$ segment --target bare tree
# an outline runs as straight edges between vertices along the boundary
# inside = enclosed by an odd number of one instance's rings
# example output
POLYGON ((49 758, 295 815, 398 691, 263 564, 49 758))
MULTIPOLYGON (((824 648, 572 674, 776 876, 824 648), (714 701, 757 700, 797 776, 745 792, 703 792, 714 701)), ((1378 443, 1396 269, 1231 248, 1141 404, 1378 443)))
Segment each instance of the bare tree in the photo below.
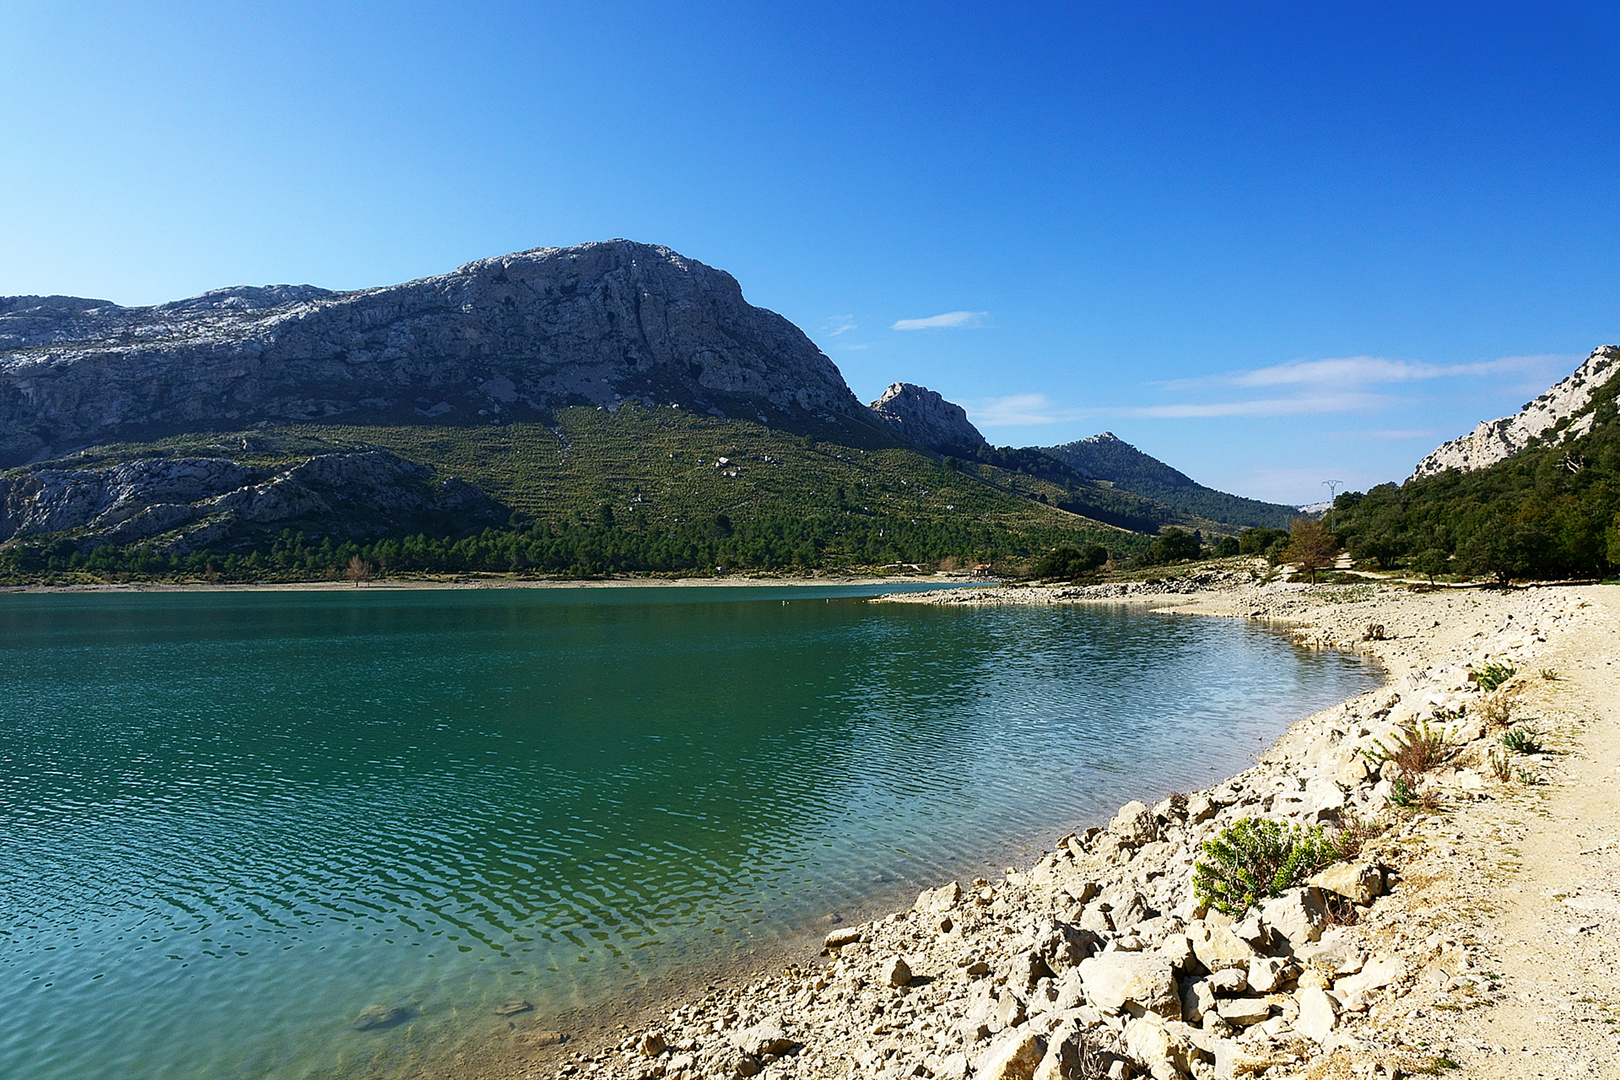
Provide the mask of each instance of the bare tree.
POLYGON ((371 577, 371 567, 356 553, 351 558, 345 572, 346 579, 358 587, 364 582, 369 581, 371 577))

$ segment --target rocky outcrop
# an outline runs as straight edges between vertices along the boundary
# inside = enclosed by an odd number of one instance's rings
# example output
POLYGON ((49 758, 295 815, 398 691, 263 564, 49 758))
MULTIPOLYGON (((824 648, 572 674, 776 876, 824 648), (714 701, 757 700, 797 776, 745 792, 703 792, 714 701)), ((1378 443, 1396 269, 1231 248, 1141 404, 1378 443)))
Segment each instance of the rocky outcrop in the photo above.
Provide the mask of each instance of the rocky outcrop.
POLYGON ((617 240, 573 247, 540 249, 473 262, 444 275, 386 287, 339 293, 304 285, 230 288, 155 307, 127 308, 102 300, 28 296, 0 298, 0 469, 103 442, 294 421, 497 423, 573 404, 613 408, 629 400, 760 419, 870 419, 829 359, 788 319, 747 303, 733 277, 661 247, 617 240))
POLYGON ((959 454, 971 457, 977 449, 988 444, 981 433, 972 425, 962 407, 946 400, 936 392, 915 384, 897 382, 890 385, 883 395, 869 407, 889 427, 914 443, 939 453, 959 454))
POLYGON ((1479 470, 1515 455, 1535 439, 1551 436, 1556 443, 1583 435, 1591 429, 1595 416, 1587 409, 1594 392, 1620 372, 1620 346, 1604 346, 1595 350, 1575 372, 1511 416, 1482 422, 1469 434, 1444 444, 1420 461, 1410 479, 1419 479, 1453 469, 1463 472, 1479 470), (1561 431, 1558 426, 1574 417, 1561 431))
POLYGON ((277 535, 285 528, 343 539, 427 529, 446 533, 505 523, 511 512, 462 480, 436 478, 431 469, 376 449, 319 454, 293 465, 254 467, 221 457, 144 458, 105 467, 77 469, 55 467, 24 470, 0 478, 0 542, 47 534, 65 534, 79 550, 158 539, 158 549, 181 556, 205 547, 229 547, 238 542, 277 535))

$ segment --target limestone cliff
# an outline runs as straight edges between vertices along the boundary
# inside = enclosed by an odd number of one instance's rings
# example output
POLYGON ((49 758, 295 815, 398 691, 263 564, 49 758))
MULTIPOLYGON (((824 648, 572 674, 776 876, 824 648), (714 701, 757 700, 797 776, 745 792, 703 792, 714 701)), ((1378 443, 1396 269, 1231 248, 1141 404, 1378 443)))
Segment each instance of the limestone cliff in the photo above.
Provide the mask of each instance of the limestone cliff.
POLYGON ((94 299, 26 296, 0 298, 0 469, 100 443, 292 421, 493 423, 539 415, 562 405, 615 406, 630 399, 752 419, 869 419, 831 361, 788 319, 747 303, 735 278, 662 247, 619 240, 535 250, 470 263, 447 274, 387 287, 337 293, 310 286, 238 287, 158 306, 129 308, 94 299))
POLYGON ((1482 422, 1469 434, 1444 444, 1420 461, 1410 479, 1419 479, 1453 469, 1465 472, 1481 469, 1510 457, 1524 449, 1533 439, 1551 436, 1557 441, 1578 437, 1590 430, 1595 417, 1590 411, 1578 417, 1590 402, 1594 392, 1620 372, 1620 346, 1602 346, 1595 350, 1575 372, 1511 416, 1482 422), (1574 416, 1575 420, 1558 431, 1559 425, 1574 416))
POLYGON ((890 385, 883 395, 869 407, 888 426, 920 446, 942 453, 973 455, 976 449, 986 445, 986 440, 968 419, 964 409, 925 387, 903 382, 897 382, 890 385))

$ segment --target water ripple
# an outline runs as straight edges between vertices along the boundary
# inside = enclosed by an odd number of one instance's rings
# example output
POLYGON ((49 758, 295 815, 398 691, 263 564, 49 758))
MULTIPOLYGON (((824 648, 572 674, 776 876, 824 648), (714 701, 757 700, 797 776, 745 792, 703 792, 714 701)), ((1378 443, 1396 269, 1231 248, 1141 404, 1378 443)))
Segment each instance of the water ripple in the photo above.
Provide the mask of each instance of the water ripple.
POLYGON ((1298 650, 1256 627, 1117 611, 955 610, 831 603, 781 605, 773 590, 712 594, 620 592, 78 597, 10 596, 0 606, 0 881, 0 1074, 52 1079, 98 1075, 151 1078, 338 1076, 361 1060, 367 1075, 407 1074, 414 1062, 400 1032, 354 1033, 348 1023, 368 1004, 407 1004, 421 1045, 485 1031, 493 1004, 521 996, 546 1009, 599 1000, 685 964, 702 964, 792 930, 817 915, 978 869, 1135 796, 1153 797, 1235 769, 1295 715, 1368 687, 1374 674, 1354 658, 1298 650))

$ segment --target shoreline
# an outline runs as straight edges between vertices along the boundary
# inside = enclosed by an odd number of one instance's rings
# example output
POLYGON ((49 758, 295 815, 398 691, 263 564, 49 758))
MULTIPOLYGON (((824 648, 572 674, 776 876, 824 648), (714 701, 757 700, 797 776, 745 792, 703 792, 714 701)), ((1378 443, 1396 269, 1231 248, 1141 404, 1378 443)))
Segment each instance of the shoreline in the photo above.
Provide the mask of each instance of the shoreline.
MULTIPOLYGON (((650 986, 633 1022, 626 1012, 539 1053, 511 1043, 504 1076, 695 1080, 699 1076, 833 1077, 1057 1078, 1077 1046, 1106 1044, 1138 1077, 1335 1076, 1363 1062, 1391 1077, 1440 1059, 1389 1035, 1389 1023, 1440 961, 1465 972, 1482 970, 1488 945, 1449 938, 1423 956, 1407 955, 1405 938, 1378 937, 1384 918, 1432 880, 1422 842, 1433 826, 1526 794, 1491 778, 1483 760, 1496 732, 1470 730, 1467 707, 1485 699, 1466 679, 1468 665, 1507 660, 1521 669, 1502 694, 1533 704, 1561 686, 1536 684, 1530 668, 1576 630, 1588 636, 1575 654, 1602 669, 1615 649, 1613 635, 1590 639, 1596 623, 1612 630, 1620 593, 1614 586, 1556 586, 1503 593, 1418 592, 1392 585, 1315 586, 1206 580, 1054 589, 998 587, 873 598, 875 603, 1152 603, 1167 613, 1259 619, 1290 628, 1298 644, 1368 652, 1386 668, 1384 686, 1296 721, 1246 770, 1179 801, 1127 805, 1109 827, 1068 836, 1026 870, 924 892, 915 906, 833 931, 820 958, 785 946, 769 962, 785 968, 698 973, 663 995, 650 986), (1251 929, 1196 904, 1186 881, 1198 843, 1242 813, 1313 823, 1373 812, 1395 818, 1352 867, 1376 894, 1351 898, 1355 926, 1309 926, 1299 943, 1282 936, 1287 912, 1256 924, 1247 963, 1273 971, 1275 985, 1217 998, 1212 971, 1192 942, 1251 929), (1446 717, 1451 763, 1425 783, 1446 806, 1444 816, 1388 814, 1390 781, 1368 767, 1364 749, 1424 717, 1446 717), (1169 971, 1154 1009, 1134 1000, 1112 1001, 1105 988, 1121 966, 1169 971), (1081 964, 1052 936, 1095 935, 1081 964)), ((1426 1021, 1424 1047, 1443 1047, 1448 1028, 1418 1006, 1402 1016, 1426 1021)), ((1591 723, 1614 720, 1612 688, 1591 723)), ((1580 740, 1565 718, 1556 721, 1561 740, 1580 740)), ((1544 758, 1534 766, 1553 779, 1560 761, 1544 758)))
POLYGON ((825 587, 886 587, 902 585, 932 584, 941 589, 955 589, 973 585, 986 586, 984 581, 967 575, 938 573, 929 575, 832 575, 824 577, 746 577, 740 576, 672 578, 654 577, 625 577, 605 579, 523 578, 497 576, 485 578, 463 577, 442 579, 402 578, 356 583, 345 581, 257 582, 229 583, 188 582, 182 583, 148 582, 33 585, 0 585, 0 594, 111 594, 206 592, 313 592, 487 590, 652 588, 825 587))

